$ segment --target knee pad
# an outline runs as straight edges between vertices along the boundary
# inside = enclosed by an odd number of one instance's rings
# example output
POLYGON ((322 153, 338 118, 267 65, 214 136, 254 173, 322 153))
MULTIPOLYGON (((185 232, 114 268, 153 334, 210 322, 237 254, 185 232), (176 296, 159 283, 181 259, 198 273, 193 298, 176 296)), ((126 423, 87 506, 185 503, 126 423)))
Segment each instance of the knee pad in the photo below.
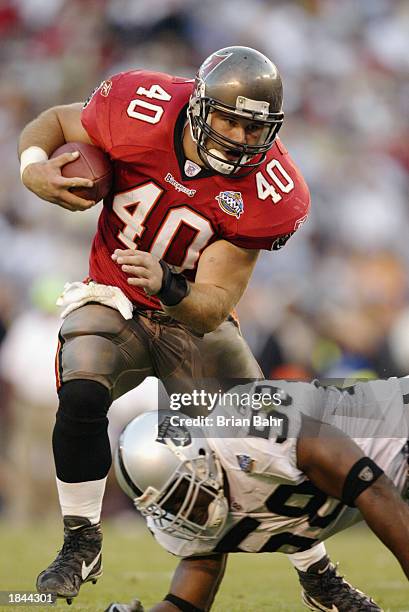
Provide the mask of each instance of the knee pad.
POLYGON ((108 389, 101 384, 97 382, 89 380, 73 380, 63 384, 59 390, 59 405, 56 416, 57 422, 77 436, 93 433, 99 433, 101 427, 106 428, 108 420, 107 415, 108 410, 112 402, 108 389))
POLYGON ((74 380, 63 384, 59 391, 60 401, 56 416, 56 421, 53 433, 53 448, 57 477, 64 482, 70 483, 85 482, 104 478, 108 473, 111 463, 111 456, 109 440, 107 432, 108 423, 107 412, 111 403, 110 393, 106 387, 94 381, 86 380, 74 380))

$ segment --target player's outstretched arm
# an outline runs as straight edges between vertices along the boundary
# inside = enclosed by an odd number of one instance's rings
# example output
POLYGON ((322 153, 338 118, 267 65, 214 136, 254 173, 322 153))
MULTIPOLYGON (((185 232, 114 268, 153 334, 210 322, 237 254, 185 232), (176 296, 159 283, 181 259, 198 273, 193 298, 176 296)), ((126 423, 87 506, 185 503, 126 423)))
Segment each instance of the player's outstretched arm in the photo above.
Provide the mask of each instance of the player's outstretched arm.
POLYGON ((391 481, 383 474, 372 486, 362 493, 356 500, 356 505, 359 509, 370 527, 378 537, 391 551, 398 560, 406 576, 409 580, 409 507, 402 499, 397 489, 391 481))
POLYGON ((72 211, 85 210, 91 207, 95 202, 80 198, 68 190, 74 187, 91 187, 93 182, 80 177, 65 179, 61 174, 61 167, 77 158, 72 152, 61 155, 51 160, 46 160, 51 153, 66 142, 81 142, 93 144, 90 137, 83 127, 81 121, 81 115, 82 103, 77 103, 69 105, 54 107, 45 111, 27 125, 22 131, 19 142, 19 157, 23 160, 29 161, 22 173, 22 182, 29 189, 35 193, 38 197, 72 211))
MULTIPOLYGON (((238 302, 247 285, 257 260, 259 251, 240 248, 224 240, 219 240, 207 247, 203 252, 199 260, 195 283, 189 283, 189 293, 176 306, 164 306, 164 310, 174 318, 198 333, 207 333, 217 328, 226 318, 238 302)), ((127 282, 131 285, 141 287, 149 294, 157 294, 161 289, 163 277, 163 271, 157 259, 152 254, 129 250, 116 250, 112 257, 129 277, 127 282)))
POLYGON ((172 580, 169 593, 169 600, 165 600, 153 606, 149 612, 173 612, 182 609, 177 606, 177 599, 183 600, 193 606, 192 610, 207 612, 211 607, 225 570, 227 555, 215 555, 210 557, 191 559, 184 559, 179 563, 172 580))
POLYGON ((391 551, 399 561, 409 580, 409 508, 402 499, 396 487, 362 451, 354 441, 340 431, 328 425, 314 423, 304 419, 304 431, 297 443, 297 461, 299 469, 303 471, 315 485, 327 494, 354 505, 359 509, 368 525, 378 537, 391 551), (370 468, 364 480, 358 479, 365 467, 370 468))

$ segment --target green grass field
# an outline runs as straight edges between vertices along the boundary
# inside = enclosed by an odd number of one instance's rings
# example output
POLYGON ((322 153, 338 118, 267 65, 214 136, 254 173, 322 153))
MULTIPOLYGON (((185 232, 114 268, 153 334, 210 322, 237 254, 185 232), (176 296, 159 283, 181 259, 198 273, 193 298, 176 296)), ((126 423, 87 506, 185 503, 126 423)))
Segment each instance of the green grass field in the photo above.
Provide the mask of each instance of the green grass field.
MULTIPOLYGON (((166 594, 168 585, 177 560, 159 548, 151 537, 137 521, 127 521, 122 524, 106 522, 104 530, 104 575, 96 585, 86 584, 70 608, 63 599, 53 610, 102 612, 111 600, 127 602, 136 596, 141 599, 147 609, 166 594)), ((300 612, 305 609, 300 603, 299 588, 295 573, 290 567, 284 555, 277 554, 247 555, 242 554, 230 556, 225 578, 213 609, 216 612, 300 612)), ((340 562, 342 572, 349 581, 371 595, 389 612, 409 612, 409 586, 393 556, 363 527, 356 527, 330 540, 327 546, 333 560, 340 562)), ((60 534, 58 526, 34 525, 27 529, 0 522, 0 590, 34 590, 35 577, 53 558, 60 544, 60 534)), ((0 606, 0 610, 29 610, 27 606, 0 606)))

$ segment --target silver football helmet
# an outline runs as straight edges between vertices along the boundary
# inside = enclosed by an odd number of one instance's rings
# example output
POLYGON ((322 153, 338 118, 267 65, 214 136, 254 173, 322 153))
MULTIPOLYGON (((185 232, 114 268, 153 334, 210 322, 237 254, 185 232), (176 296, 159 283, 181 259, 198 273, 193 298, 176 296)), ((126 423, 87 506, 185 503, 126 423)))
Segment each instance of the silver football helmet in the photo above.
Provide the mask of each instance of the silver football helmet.
POLYGON ((143 414, 137 417, 126 426, 121 435, 115 456, 115 470, 117 479, 124 492, 133 499, 135 506, 144 517, 151 517, 155 527, 163 532, 176 537, 189 540, 197 539, 210 540, 217 538, 224 526, 228 513, 228 502, 224 494, 223 483, 223 473, 218 459, 206 440, 203 431, 198 427, 188 429, 178 423, 178 414, 170 411, 155 411, 143 414), (200 497, 201 501, 205 500, 205 512, 199 513, 194 509, 200 497))
POLYGON ((283 122, 282 102, 283 94, 281 77, 276 66, 263 54, 249 47, 233 46, 217 51, 208 57, 200 67, 196 76, 194 90, 189 102, 188 113, 192 138, 196 142, 199 155, 205 165, 219 173, 240 178, 247 175, 263 162, 267 152, 271 147, 283 122), (259 125, 260 129, 257 143, 250 145, 237 142, 220 134, 212 128, 212 113, 216 110, 236 118, 247 119, 259 125), (213 147, 215 143, 237 156, 232 162, 220 151, 213 147))

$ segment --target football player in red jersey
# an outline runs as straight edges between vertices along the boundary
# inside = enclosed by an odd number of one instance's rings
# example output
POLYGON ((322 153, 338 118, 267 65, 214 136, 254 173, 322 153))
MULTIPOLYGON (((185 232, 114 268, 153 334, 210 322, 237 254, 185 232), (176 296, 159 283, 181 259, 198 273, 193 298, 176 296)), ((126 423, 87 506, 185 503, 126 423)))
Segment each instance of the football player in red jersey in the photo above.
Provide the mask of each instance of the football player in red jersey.
MULTIPOLYGON (((111 402, 152 375, 161 379, 167 391, 192 389, 197 378, 254 379, 262 374, 231 313, 247 286, 260 249, 279 249, 306 219, 311 201, 307 185, 277 134, 283 122, 281 77, 275 65, 258 51, 244 47, 230 47, 213 53, 201 66, 194 81, 160 73, 141 70, 120 73, 104 81, 85 104, 51 107, 23 129, 19 145, 22 182, 41 198, 71 211, 85 210, 96 204, 71 193, 70 188, 90 185, 89 179, 61 177, 61 167, 76 158, 71 152, 49 160, 51 153, 65 142, 93 143, 110 155, 114 168, 113 192, 105 198, 91 251, 88 282, 68 285, 62 300, 65 318, 60 333, 56 364, 59 405, 52 439, 58 490, 65 528, 64 546, 55 560, 39 577, 36 585, 41 592, 54 592, 69 599, 76 596, 83 581, 95 581, 102 574, 100 514, 106 479, 111 462, 106 416, 111 402)), ((321 545, 297 562, 300 570, 322 558, 326 550, 321 545)))

